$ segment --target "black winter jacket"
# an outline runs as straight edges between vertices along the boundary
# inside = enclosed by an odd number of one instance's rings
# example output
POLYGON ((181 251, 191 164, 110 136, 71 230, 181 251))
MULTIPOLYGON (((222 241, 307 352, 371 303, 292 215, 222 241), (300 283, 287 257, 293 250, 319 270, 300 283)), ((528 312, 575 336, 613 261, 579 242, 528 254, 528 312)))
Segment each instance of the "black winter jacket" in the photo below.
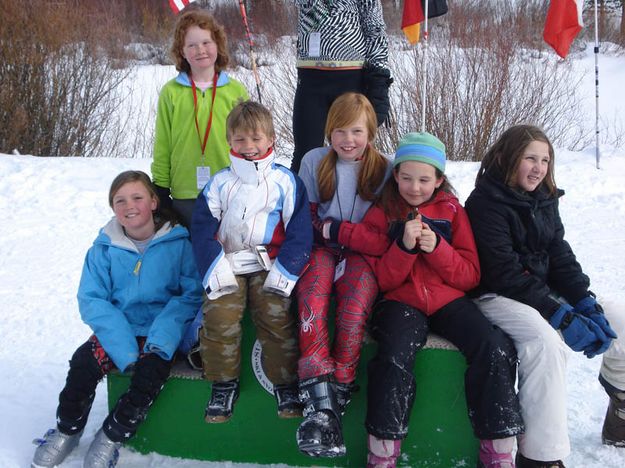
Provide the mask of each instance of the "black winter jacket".
POLYGON ((564 230, 558 210, 558 198, 565 193, 559 189, 557 196, 551 196, 542 187, 531 193, 523 193, 516 191, 486 173, 479 181, 467 200, 465 206, 470 219, 479 254, 482 274, 480 286, 472 293, 476 295, 491 292, 511 298, 537 309, 547 320, 560 305, 550 294, 556 293, 573 305, 588 295, 589 279, 583 272, 569 244, 564 239, 564 230))

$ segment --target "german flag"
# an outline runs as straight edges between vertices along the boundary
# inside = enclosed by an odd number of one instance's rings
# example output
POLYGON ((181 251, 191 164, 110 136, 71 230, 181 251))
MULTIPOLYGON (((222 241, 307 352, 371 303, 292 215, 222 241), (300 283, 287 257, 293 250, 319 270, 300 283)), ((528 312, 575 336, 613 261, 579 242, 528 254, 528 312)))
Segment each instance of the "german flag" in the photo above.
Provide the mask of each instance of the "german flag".
POLYGON ((405 0, 404 4, 401 28, 410 44, 414 44, 418 42, 420 37, 420 25, 425 19, 423 7, 421 0, 405 0))

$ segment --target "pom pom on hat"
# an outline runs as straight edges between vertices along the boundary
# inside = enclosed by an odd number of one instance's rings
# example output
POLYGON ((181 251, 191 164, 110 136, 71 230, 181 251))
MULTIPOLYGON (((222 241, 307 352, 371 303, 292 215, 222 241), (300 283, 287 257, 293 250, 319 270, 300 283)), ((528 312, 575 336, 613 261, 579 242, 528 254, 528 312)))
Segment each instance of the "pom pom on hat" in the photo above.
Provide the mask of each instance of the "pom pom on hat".
POLYGON ((444 173, 446 160, 445 146, 438 138, 426 132, 419 133, 409 133, 403 136, 398 145, 393 163, 393 168, 402 162, 411 161, 422 162, 431 165, 444 173))

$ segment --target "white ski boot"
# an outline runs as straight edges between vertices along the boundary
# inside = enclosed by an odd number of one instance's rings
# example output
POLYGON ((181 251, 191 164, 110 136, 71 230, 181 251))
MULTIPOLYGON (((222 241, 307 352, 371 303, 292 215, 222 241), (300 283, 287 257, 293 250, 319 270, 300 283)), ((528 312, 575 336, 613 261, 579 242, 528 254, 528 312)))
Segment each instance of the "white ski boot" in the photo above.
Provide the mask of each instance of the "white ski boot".
POLYGON ((83 431, 72 435, 68 435, 61 432, 57 429, 49 429, 42 438, 33 440, 34 444, 38 445, 31 464, 32 468, 54 467, 60 464, 78 444, 83 431))
POLYGON ((85 457, 83 467, 86 468, 112 468, 116 466, 119 456, 119 449, 123 443, 111 441, 101 428, 97 433, 89 448, 85 457))

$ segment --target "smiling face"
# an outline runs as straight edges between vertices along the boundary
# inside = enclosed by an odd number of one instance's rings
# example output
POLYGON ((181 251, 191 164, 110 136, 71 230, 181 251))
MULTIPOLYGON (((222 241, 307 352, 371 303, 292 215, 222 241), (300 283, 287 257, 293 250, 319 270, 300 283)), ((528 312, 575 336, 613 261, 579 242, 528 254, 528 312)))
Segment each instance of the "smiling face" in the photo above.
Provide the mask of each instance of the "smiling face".
POLYGON ((265 156, 274 143, 274 139, 269 137, 260 129, 253 130, 255 131, 243 130, 236 130, 228 137, 228 141, 232 150, 233 151, 248 160, 257 160, 265 156))
POLYGON ((191 74, 194 79, 200 81, 208 81, 213 78, 218 52, 218 47, 212 36, 210 31, 194 25, 189 27, 186 33, 184 43, 182 49, 182 55, 189 63, 191 70, 191 74))
POLYGON ((367 122, 365 116, 363 115, 348 126, 333 129, 330 135, 330 142, 332 147, 336 152, 340 159, 346 161, 353 161, 362 158, 369 142, 369 133, 367 129, 367 122))
POLYGON ((426 163, 415 161, 406 161, 399 164, 399 169, 393 172, 394 177, 398 185, 398 189, 401 196, 410 206, 416 207, 430 200, 435 190, 440 187, 444 179, 436 177, 436 169, 432 166, 426 163))
POLYGON ((155 233, 155 227, 153 217, 153 212, 157 207, 157 200, 149 192, 143 183, 138 181, 126 183, 119 188, 112 198, 112 206, 115 216, 119 222, 124 228, 127 235, 136 240, 143 240, 147 239, 155 233))
POLYGON ((550 160, 549 147, 547 143, 535 140, 530 143, 525 149, 523 153, 520 157, 520 161, 516 171, 515 183, 516 187, 528 192, 532 192, 541 184, 548 172, 550 160))

